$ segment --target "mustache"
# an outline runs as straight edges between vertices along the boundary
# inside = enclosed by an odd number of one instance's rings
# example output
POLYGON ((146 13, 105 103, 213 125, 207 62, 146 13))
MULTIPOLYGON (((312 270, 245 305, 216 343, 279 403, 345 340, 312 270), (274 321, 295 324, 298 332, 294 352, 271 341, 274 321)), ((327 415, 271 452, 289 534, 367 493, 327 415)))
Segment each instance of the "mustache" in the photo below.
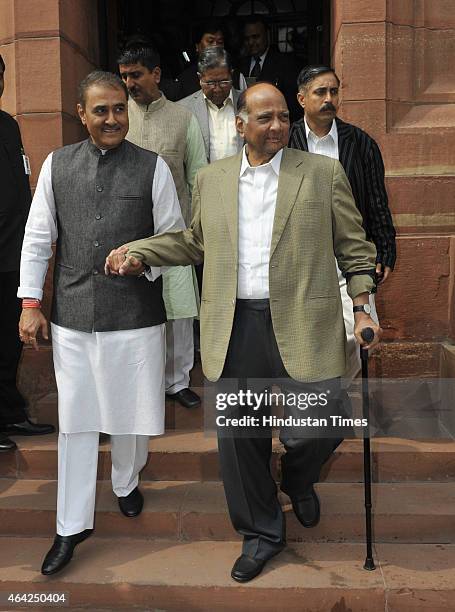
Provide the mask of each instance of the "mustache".
POLYGON ((329 110, 335 112, 336 112, 336 108, 334 106, 331 102, 327 102, 321 107, 320 112, 328 111, 329 110))

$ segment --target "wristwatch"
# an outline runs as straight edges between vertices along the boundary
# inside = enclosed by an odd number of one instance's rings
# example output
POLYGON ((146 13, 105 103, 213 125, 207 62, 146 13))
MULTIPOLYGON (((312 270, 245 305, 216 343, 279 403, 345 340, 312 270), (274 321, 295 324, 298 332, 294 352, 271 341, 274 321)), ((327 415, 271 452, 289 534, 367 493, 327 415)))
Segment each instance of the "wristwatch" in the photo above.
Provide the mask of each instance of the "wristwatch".
POLYGON ((370 304, 366 303, 367 304, 358 305, 353 307, 353 312, 363 312, 368 315, 370 315, 371 311, 371 309, 370 304))

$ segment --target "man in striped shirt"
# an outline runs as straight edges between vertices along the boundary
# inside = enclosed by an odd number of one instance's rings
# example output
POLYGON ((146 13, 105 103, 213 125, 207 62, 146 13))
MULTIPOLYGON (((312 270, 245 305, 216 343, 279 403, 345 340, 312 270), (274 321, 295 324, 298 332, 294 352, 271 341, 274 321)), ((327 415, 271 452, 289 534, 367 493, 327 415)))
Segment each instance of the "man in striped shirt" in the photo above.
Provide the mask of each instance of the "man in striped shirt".
MULTIPOLYGON (((384 165, 378 145, 370 136, 358 127, 341 121, 336 115, 339 104, 339 91, 340 81, 332 68, 325 66, 306 66, 300 73, 297 80, 298 90, 297 98, 304 111, 304 117, 292 125, 290 132, 289 147, 324 155, 337 159, 341 162, 351 186, 356 204, 363 217, 363 225, 368 239, 373 241, 377 249, 376 270, 378 284, 385 282, 394 268, 396 257, 395 231, 388 203, 388 199, 384 181, 384 165)), ((347 340, 348 363, 345 378, 350 379, 356 376, 360 368, 360 361, 353 332, 354 319, 352 309, 352 301, 346 293, 346 280, 338 269, 343 306, 347 340)), ((377 320, 373 294, 370 296, 370 304, 364 306, 365 311, 377 320)))

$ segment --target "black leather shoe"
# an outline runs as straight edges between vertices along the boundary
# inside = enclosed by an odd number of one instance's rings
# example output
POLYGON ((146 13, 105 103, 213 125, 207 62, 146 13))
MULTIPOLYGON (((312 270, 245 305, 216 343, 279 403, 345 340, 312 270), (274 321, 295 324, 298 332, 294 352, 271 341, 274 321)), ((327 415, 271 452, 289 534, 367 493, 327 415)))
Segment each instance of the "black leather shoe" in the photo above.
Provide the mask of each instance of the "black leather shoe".
POLYGON ((306 495, 298 498, 291 498, 292 506, 295 514, 297 518, 304 527, 309 528, 316 526, 319 522, 320 518, 320 504, 319 499, 312 485, 311 487, 306 495))
POLYGON ((75 546, 89 537, 93 533, 93 529, 87 529, 77 534, 65 536, 56 535, 52 546, 46 555, 42 564, 41 573, 44 575, 49 575, 57 573, 68 564, 72 557, 75 546))
POLYGON ((13 451, 17 449, 17 446, 15 442, 4 435, 0 433, 0 452, 2 452, 13 451))
POLYGON ((55 432, 55 427, 50 424, 36 424, 32 422, 28 419, 20 423, 4 425, 2 428, 2 433, 9 435, 24 435, 28 436, 37 435, 49 434, 55 432))
POLYGON ((235 562, 231 572, 231 577, 238 582, 247 582, 253 579, 260 574, 266 564, 266 560, 258 560, 246 555, 242 554, 235 562))
POLYGON ((123 514, 128 517, 133 517, 137 516, 142 512, 144 500, 143 496, 137 486, 128 496, 122 497, 118 497, 118 501, 120 509, 123 514))
POLYGON ((187 408, 195 408, 201 405, 201 399, 195 392, 188 388, 185 388, 173 394, 166 394, 169 398, 179 402, 183 406, 187 408))

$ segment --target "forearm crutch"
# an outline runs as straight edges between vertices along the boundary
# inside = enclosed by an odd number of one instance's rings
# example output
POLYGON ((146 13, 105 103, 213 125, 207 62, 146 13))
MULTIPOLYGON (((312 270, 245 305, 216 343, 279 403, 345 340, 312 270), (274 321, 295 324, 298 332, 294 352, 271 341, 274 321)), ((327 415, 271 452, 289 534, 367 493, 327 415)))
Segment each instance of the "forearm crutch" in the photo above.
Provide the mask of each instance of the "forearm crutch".
MULTIPOLYGON (((363 416, 367 424, 363 431, 364 463, 364 485, 365 507, 366 529, 366 557, 364 565, 364 569, 371 571, 376 569, 373 558, 372 547, 372 514, 371 491, 371 462, 370 441, 369 418, 369 400, 368 377, 368 350, 361 346, 360 349, 362 372, 362 400, 363 416)), ((374 339, 374 333, 373 329, 368 327, 362 330, 361 335, 363 339, 368 343, 374 339)))

